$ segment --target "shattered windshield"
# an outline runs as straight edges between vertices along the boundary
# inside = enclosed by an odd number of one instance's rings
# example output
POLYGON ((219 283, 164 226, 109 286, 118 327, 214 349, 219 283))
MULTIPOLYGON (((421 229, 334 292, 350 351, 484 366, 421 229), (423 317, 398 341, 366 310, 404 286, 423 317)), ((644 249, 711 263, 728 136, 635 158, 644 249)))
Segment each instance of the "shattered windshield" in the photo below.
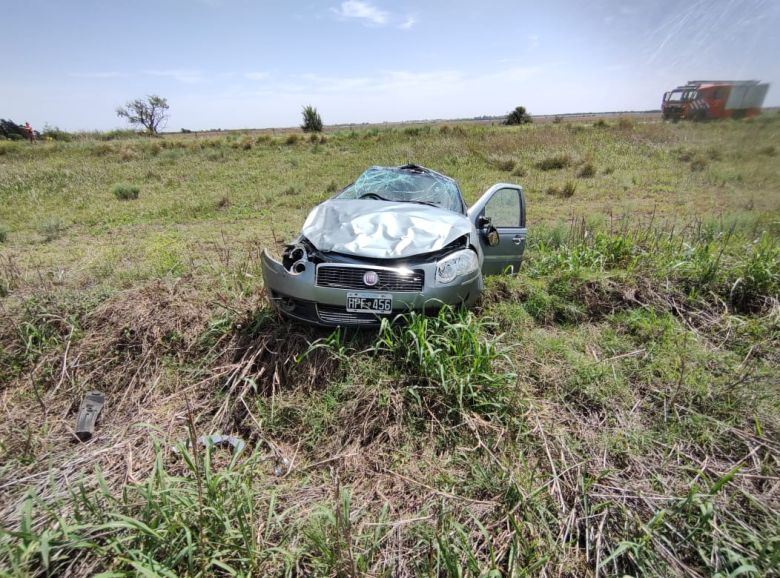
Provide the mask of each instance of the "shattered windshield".
POLYGON ((367 170, 353 183, 345 188, 336 198, 343 199, 371 199, 398 202, 407 202, 424 204, 442 208, 463 214, 464 209, 460 192, 455 182, 441 175, 416 168, 408 168, 372 167, 367 170))

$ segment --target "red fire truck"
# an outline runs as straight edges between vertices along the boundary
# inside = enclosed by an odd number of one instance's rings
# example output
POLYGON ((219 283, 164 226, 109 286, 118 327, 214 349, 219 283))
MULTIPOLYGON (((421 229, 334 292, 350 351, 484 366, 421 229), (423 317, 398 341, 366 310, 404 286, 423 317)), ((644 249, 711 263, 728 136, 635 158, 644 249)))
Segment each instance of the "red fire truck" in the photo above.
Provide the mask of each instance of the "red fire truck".
POLYGON ((770 84, 754 81, 737 81, 695 80, 664 94, 662 105, 663 118, 676 121, 681 119, 698 120, 747 117, 759 114, 770 84))

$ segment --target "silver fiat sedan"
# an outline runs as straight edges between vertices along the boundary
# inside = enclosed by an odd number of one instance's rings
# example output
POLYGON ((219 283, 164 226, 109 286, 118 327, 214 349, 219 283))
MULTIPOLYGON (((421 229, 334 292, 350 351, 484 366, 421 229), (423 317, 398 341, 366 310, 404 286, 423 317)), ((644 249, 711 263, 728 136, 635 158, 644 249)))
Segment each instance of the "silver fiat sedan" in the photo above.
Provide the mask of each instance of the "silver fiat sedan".
POLYGON ((489 188, 469 210, 454 179, 420 166, 409 164, 400 167, 371 167, 332 198, 315 207, 304 222, 300 235, 286 247, 279 261, 264 250, 262 257, 263 278, 271 300, 285 316, 324 326, 362 326, 378 324, 382 318, 413 310, 426 311, 436 310, 444 304, 472 306, 483 290, 483 275, 515 272, 520 265, 526 242, 526 206, 522 186, 500 183, 489 188))

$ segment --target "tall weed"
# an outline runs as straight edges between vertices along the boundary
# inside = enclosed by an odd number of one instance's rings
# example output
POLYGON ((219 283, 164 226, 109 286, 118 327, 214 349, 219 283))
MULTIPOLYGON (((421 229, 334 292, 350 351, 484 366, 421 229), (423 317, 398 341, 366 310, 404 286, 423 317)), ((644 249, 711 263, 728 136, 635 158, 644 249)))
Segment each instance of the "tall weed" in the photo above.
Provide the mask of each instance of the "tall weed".
POLYGON ((498 345, 500 337, 486 335, 487 323, 468 311, 444 306, 434 317, 414 312, 399 316, 392 322, 383 318, 377 342, 372 349, 377 354, 388 357, 396 368, 402 370, 407 382, 406 393, 413 404, 428 409, 449 420, 460 421, 465 413, 472 412, 501 419, 511 414, 510 395, 511 374, 499 370, 496 366, 507 358, 498 345))

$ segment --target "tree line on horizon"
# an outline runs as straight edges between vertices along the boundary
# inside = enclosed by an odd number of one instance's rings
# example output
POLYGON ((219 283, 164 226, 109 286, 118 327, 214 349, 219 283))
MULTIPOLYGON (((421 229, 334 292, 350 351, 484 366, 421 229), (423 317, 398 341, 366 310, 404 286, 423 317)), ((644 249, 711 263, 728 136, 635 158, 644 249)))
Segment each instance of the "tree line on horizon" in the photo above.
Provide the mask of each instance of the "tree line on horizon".
MULTIPOLYGON (((115 109, 116 116, 123 118, 131 125, 142 128, 143 132, 151 136, 159 136, 160 132, 168 123, 170 106, 166 98, 153 94, 141 98, 134 99, 115 109)), ((307 105, 302 107, 302 123, 300 127, 303 132, 310 133, 322 132, 324 125, 320 114, 314 106, 307 105)), ((0 136, 9 140, 21 140, 27 138, 26 128, 10 120, 0 119, 0 136)), ((502 124, 507 125, 522 125, 532 123, 533 119, 524 106, 519 106, 507 114, 502 124)), ((57 140, 68 140, 69 133, 47 125, 43 133, 34 130, 36 138, 42 137, 57 140)), ((194 132, 187 129, 182 129, 183 134, 194 132)))

